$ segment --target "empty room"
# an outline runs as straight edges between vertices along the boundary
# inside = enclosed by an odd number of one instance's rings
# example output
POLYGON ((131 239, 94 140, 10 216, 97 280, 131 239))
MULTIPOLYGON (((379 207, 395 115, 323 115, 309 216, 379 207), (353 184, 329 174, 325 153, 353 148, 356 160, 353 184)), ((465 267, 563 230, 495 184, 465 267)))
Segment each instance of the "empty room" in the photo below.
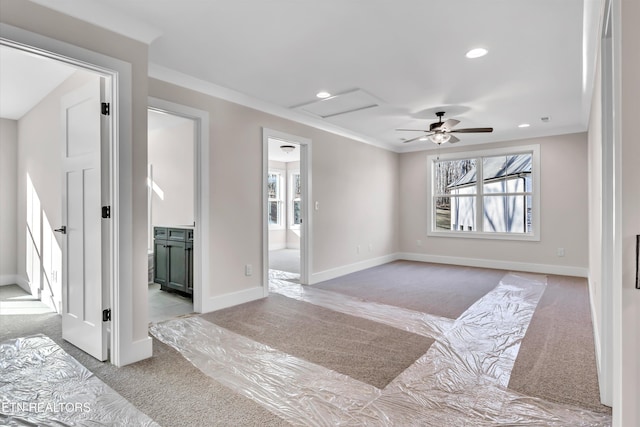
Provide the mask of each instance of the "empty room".
POLYGON ((640 424, 639 258, 640 232, 640 146, 634 133, 640 97, 639 4, 627 0, 505 1, 253 1, 0 0, 0 420, 7 425, 283 426, 292 425, 456 426, 535 425, 635 426, 640 424))

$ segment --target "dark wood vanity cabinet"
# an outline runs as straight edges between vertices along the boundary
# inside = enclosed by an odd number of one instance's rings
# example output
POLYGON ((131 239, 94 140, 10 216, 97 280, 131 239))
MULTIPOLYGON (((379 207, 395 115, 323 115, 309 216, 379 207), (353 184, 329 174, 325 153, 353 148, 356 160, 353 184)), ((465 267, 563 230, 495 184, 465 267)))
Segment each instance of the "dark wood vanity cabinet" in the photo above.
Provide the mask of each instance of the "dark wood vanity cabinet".
POLYGON ((192 295, 193 291, 193 229, 161 227, 154 227, 154 282, 161 285, 161 289, 166 291, 173 290, 192 295))

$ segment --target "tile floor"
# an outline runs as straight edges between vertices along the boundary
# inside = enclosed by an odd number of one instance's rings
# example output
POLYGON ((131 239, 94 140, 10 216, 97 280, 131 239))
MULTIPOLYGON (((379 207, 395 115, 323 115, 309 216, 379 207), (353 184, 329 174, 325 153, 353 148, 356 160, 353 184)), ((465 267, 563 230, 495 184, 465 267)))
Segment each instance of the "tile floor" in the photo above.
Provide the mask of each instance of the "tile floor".
POLYGON ((176 293, 162 291, 159 284, 151 283, 148 289, 149 315, 149 322, 157 322, 167 320, 181 315, 188 314, 193 312, 193 303, 191 299, 176 293))

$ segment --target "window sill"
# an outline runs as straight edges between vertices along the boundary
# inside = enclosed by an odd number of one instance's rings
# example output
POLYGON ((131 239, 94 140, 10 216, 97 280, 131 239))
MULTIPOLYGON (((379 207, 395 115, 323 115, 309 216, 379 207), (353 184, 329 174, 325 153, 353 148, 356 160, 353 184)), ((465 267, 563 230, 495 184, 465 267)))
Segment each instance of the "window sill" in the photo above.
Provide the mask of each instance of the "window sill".
POLYGON ((503 233, 491 233, 467 231, 431 231, 426 234, 430 237, 463 238, 494 240, 504 240, 527 241, 540 241, 540 236, 533 234, 525 234, 503 233))

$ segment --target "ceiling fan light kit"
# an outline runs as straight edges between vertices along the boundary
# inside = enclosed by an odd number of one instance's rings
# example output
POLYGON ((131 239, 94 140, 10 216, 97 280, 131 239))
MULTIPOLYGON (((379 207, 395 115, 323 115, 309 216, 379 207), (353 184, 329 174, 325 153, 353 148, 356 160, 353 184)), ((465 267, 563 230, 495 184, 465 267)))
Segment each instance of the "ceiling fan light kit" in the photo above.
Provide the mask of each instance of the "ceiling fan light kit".
POLYGON ((446 113, 441 111, 436 113, 439 122, 431 123, 428 130, 420 129, 395 129, 399 131, 426 132, 426 135, 422 135, 411 139, 404 140, 403 143, 408 143, 417 140, 423 141, 427 138, 436 144, 440 145, 447 142, 455 143, 461 140, 455 136, 451 135, 451 133, 484 133, 493 132, 493 128, 488 127, 484 128, 474 128, 452 129, 461 121, 454 119, 448 119, 443 122, 442 119, 445 114, 446 113))
POLYGON ((435 133, 429 137, 430 140, 435 143, 439 145, 447 142, 451 139, 451 135, 446 133, 435 133))

